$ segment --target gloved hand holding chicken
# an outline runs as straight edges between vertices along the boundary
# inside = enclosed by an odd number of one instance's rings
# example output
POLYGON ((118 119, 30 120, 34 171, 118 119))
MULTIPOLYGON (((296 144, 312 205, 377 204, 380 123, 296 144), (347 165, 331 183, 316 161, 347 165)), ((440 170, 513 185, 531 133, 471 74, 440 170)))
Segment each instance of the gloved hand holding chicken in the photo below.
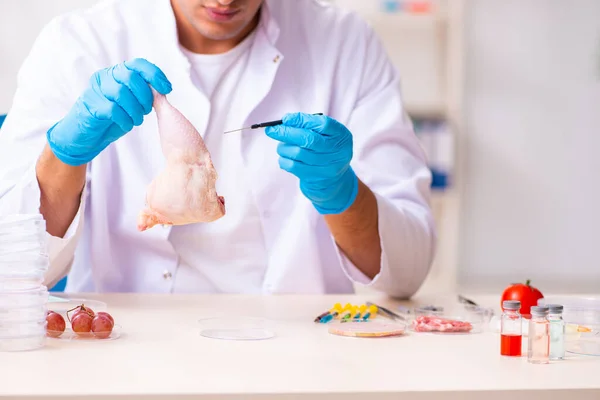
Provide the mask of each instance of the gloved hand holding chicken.
POLYGON ((169 94, 172 89, 171 84, 163 72, 155 65, 144 59, 134 59, 99 71, 92 75, 88 86, 65 117, 48 130, 47 137, 49 145, 56 157, 66 164, 74 166, 82 165, 90 162, 109 145, 143 123, 144 117, 152 111, 153 98, 151 87, 161 94, 169 94))
POLYGON ((265 128, 265 132, 270 137, 281 142, 278 146, 279 162, 280 167, 299 178, 301 191, 313 204, 320 214, 338 214, 343 212, 351 206, 355 200, 358 192, 358 179, 350 165, 353 155, 353 140, 351 132, 342 124, 332 118, 325 116, 300 113, 292 113, 284 116, 282 125, 265 128))

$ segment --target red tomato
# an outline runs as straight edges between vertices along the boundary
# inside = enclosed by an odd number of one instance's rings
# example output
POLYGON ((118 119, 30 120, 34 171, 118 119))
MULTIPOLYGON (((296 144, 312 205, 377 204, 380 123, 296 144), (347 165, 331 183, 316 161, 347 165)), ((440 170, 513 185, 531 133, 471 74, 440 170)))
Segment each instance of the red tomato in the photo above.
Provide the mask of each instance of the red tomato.
POLYGON ((525 284, 519 283, 517 284, 513 284, 505 289, 502 295, 501 303, 506 300, 517 300, 521 302, 521 314, 526 318, 531 318, 530 311, 531 307, 537 305, 538 300, 544 297, 542 293, 536 288, 530 285, 530 280, 527 280, 525 284))

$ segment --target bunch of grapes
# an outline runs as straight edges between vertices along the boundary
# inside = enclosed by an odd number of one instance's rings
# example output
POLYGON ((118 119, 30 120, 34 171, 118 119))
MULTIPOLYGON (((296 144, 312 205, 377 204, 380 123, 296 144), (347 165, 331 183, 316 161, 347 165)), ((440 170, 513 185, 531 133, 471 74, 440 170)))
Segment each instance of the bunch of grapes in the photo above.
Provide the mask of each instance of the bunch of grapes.
MULTIPOLYGON (((114 326, 114 319, 110 314, 103 312, 94 313, 92 309, 82 304, 68 311, 67 316, 71 325, 72 332, 80 336, 86 336, 92 334, 96 337, 102 339, 109 337, 114 326), (73 312, 73 314, 69 316, 69 312, 73 312)), ((47 323, 47 335, 56 338, 61 336, 64 332, 66 328, 66 322, 62 315, 53 311, 48 311, 46 319, 47 323)))

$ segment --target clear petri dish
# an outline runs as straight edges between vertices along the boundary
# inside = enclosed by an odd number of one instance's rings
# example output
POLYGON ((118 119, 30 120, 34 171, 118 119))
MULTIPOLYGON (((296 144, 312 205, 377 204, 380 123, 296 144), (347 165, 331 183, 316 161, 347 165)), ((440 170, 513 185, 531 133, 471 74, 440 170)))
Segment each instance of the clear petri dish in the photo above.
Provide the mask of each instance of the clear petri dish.
POLYGON ((122 326, 116 321, 110 333, 107 337, 97 335, 92 332, 74 332, 71 327, 71 320, 76 310, 72 310, 82 305, 91 310, 96 314, 99 312, 108 312, 106 303, 99 301, 80 298, 72 298, 66 293, 59 294, 53 293, 53 297, 61 299, 62 301, 48 303, 48 311, 53 311, 61 315, 65 321, 65 332, 48 331, 49 338, 56 340, 79 341, 101 340, 106 341, 115 340, 121 337, 122 333, 122 326))
POLYGON ((245 317, 224 317, 222 318, 208 318, 200 320, 200 335, 207 338, 225 340, 263 340, 275 337, 275 327, 273 322, 269 320, 261 318, 245 317))
POLYGON ((42 285, 47 268, 39 269, 34 269, 29 271, 23 270, 17 266, 0 265, 0 292, 11 291, 17 291, 33 289, 40 287, 42 285))
POLYGON ((47 254, 47 243, 44 239, 36 238, 31 236, 17 235, 7 236, 4 237, 0 236, 0 254, 9 254, 16 253, 31 252, 34 254, 47 254))
MULTIPOLYGON (((575 354, 581 355, 596 356, 600 356, 600 339, 588 338, 581 338, 571 341, 565 341, 565 351, 575 354)), ((599 335, 598 331, 596 334, 599 335)))
POLYGON ((40 320, 18 321, 13 320, 9 321, 0 322, 0 339, 5 338, 32 337, 32 336, 45 335, 47 323, 45 319, 40 320))
MULTIPOLYGON (((49 261, 49 255, 40 251, 25 251, 10 249, 4 249, 0 251, 0 266, 4 267, 9 266, 13 266, 17 268, 25 263, 30 264, 38 265, 38 268, 47 268, 49 261)), ((21 266, 19 270, 23 270, 21 266)))
POLYGON ((45 230, 45 227, 24 227, 22 226, 9 229, 5 229, 0 231, 0 243, 5 241, 26 240, 46 241, 48 236, 45 230))
POLYGON ((56 312, 60 314, 65 318, 67 318, 67 312, 71 317, 74 311, 69 311, 77 307, 83 305, 87 308, 91 309, 94 313, 107 311, 107 305, 105 302, 80 298, 72 298, 66 293, 52 293, 52 296, 61 301, 56 301, 48 302, 47 306, 48 310, 56 312))
POLYGON ((20 254, 15 252, 13 253, 0 253, 0 275, 9 274, 14 275, 23 274, 21 275, 35 274, 41 271, 44 273, 49 269, 49 256, 42 254, 38 254, 27 252, 20 254))
POLYGON ((17 246, 13 246, 10 248, 0 249, 0 257, 4 258, 8 257, 23 256, 31 255, 38 256, 44 256, 48 257, 48 252, 46 246, 43 247, 37 244, 20 244, 17 246))
POLYGON ((6 309, 28 307, 44 306, 47 303, 49 295, 47 288, 45 286, 41 286, 35 289, 8 291, 0 292, 0 309, 6 309))
POLYGON ((28 290, 36 288, 42 285, 44 277, 43 271, 37 275, 28 277, 22 276, 4 276, 0 275, 0 292, 11 291, 17 291, 28 290))
POLYGON ((34 320, 40 320, 45 319, 47 313, 47 309, 46 305, 39 305, 32 307, 24 307, 0 308, 0 321, 11 321, 34 320))
POLYGON ((11 233, 22 231, 46 231, 46 223, 41 214, 16 214, 18 215, 0 216, 0 234, 8 232, 11 233))
POLYGON ((426 316, 443 316, 444 314, 444 307, 440 306, 428 305, 424 306, 422 306, 414 308, 413 313, 415 317, 426 316))
POLYGON ((493 309, 472 305, 464 305, 462 309, 457 309, 455 315, 455 319, 462 321, 471 323, 472 327, 471 333, 480 333, 486 330, 489 324, 494 313, 493 309))
POLYGON ((47 338, 44 333, 43 335, 37 335, 29 337, 5 338, 0 338, 0 352, 15 352, 36 350, 41 348, 45 346, 47 338))
POLYGON ((51 339, 57 340, 74 341, 110 341, 115 340, 121 337, 122 327, 121 325, 117 324, 114 325, 112 330, 108 336, 104 335, 98 335, 92 332, 88 332, 80 333, 75 332, 71 329, 70 324, 68 320, 66 320, 66 328, 64 332, 51 331, 47 331, 47 336, 51 339))
POLYGON ((476 333, 480 333, 482 331, 474 329, 473 324, 467 321, 462 320, 460 317, 449 316, 445 317, 423 317, 426 318, 430 318, 430 320, 416 319, 412 322, 411 329, 415 332, 424 333, 451 335, 460 335, 476 333))
POLYGON ((567 325, 565 331, 565 351, 575 354, 582 355, 600 356, 600 297, 563 296, 561 297, 549 297, 538 300, 538 305, 544 305, 557 304, 563 306, 563 319, 567 325))

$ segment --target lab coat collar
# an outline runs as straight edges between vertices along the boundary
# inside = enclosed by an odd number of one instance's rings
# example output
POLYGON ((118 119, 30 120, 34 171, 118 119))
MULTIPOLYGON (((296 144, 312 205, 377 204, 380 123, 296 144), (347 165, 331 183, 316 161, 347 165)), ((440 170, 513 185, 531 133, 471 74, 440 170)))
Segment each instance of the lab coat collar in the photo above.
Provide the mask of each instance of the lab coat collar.
MULTIPOLYGON (((171 4, 171 0, 158 0, 159 4, 154 8, 156 11, 156 17, 152 20, 159 21, 159 37, 165 40, 166 48, 173 49, 173 56, 176 61, 188 71, 191 71, 191 65, 188 59, 180 49, 176 20, 171 4)), ((260 9, 260 20, 256 30, 263 30, 267 39, 271 46, 275 47, 280 35, 280 27, 276 19, 273 14, 273 0, 265 0, 260 9)))

